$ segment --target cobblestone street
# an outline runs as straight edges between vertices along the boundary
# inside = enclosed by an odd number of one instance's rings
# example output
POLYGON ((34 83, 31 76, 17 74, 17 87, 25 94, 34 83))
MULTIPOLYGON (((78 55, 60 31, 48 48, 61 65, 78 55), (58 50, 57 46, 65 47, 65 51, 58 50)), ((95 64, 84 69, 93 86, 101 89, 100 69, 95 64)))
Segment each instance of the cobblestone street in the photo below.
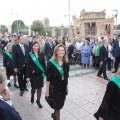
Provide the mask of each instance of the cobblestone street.
MULTIPOLYGON (((103 79, 96 77, 96 73, 90 73, 92 74, 82 75, 78 77, 70 77, 69 80, 69 93, 66 100, 65 105, 61 111, 61 120, 95 120, 93 116, 93 115, 98 108, 100 104, 104 94, 104 92, 106 88, 107 81, 103 79)), ((29 86, 29 91, 24 93, 23 97, 20 97, 19 95, 19 91, 12 87, 10 88, 12 93, 12 98, 14 106, 18 112, 19 112, 23 119, 24 120, 50 120, 51 114, 53 111, 48 105, 45 100, 45 86, 43 89, 41 101, 41 103, 43 106, 43 108, 41 109, 37 106, 36 102, 33 104, 30 103, 30 83, 29 86)), ((110 78, 112 74, 108 72, 108 75, 110 78)))

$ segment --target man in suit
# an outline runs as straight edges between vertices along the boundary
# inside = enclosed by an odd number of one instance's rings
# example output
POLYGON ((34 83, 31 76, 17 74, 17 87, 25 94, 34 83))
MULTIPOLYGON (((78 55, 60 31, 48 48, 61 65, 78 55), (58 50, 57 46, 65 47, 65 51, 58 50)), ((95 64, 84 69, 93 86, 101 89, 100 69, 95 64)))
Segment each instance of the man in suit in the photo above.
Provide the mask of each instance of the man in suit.
POLYGON ((103 73, 103 76, 105 80, 109 80, 109 79, 106 74, 106 67, 108 56, 108 50, 109 40, 104 40, 103 43, 103 45, 100 49, 100 68, 98 72, 97 76, 102 78, 101 74, 103 73))
POLYGON ((115 42, 113 48, 115 52, 115 60, 114 71, 111 73, 116 73, 117 72, 120 61, 120 35, 119 35, 117 40, 115 42))
POLYGON ((45 43, 44 49, 44 53, 47 60, 48 62, 50 60, 53 54, 54 50, 54 45, 51 37, 49 37, 48 40, 49 41, 45 43))
POLYGON ((13 47, 12 52, 12 58, 14 70, 17 74, 18 76, 18 81, 20 89, 20 96, 23 96, 24 92, 24 90, 28 91, 27 87, 26 86, 26 77, 25 73, 26 69, 25 70, 26 66, 25 68, 26 63, 24 62, 26 62, 26 58, 29 52, 29 50, 28 46, 23 43, 25 43, 25 39, 24 36, 20 36, 19 43, 20 44, 17 44, 13 47))
POLYGON ((22 120, 22 119, 19 114, 12 105, 12 101, 10 99, 10 92, 9 91, 5 89, 5 80, 6 78, 4 74, 2 74, 4 73, 0 71, 0 120, 22 120))

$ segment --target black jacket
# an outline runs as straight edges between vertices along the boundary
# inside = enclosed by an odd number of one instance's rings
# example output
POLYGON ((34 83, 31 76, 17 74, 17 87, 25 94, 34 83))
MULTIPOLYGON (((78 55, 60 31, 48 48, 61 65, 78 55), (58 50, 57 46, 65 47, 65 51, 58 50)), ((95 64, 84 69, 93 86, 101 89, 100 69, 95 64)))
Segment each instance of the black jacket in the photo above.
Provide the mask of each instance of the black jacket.
POLYGON ((52 49, 49 42, 48 42, 46 43, 45 44, 44 49, 44 53, 45 55, 48 59, 52 57, 54 50, 54 44, 52 42, 52 49))
POLYGON ((19 44, 15 45, 12 49, 12 59, 14 70, 16 68, 20 69, 22 66, 23 68, 23 64, 24 66, 26 62, 26 58, 29 52, 29 50, 28 46, 24 44, 25 54, 26 55, 24 55, 22 50, 19 44))
MULTIPOLYGON (((31 76, 35 74, 36 75, 42 75, 43 72, 41 71, 33 61, 29 53, 26 60, 26 78, 31 78, 31 76)), ((46 66, 45 62, 44 55, 43 53, 40 53, 38 57, 38 59, 41 64, 42 65, 45 72, 46 74, 46 66)))
POLYGON ((0 120, 22 120, 22 119, 19 114, 14 108, 14 107, 11 106, 4 102, 5 101, 0 100, 0 120))
POLYGON ((108 52, 105 47, 104 44, 100 49, 100 62, 104 62, 108 57, 108 52))
POLYGON ((117 39, 114 43, 113 49, 115 50, 115 57, 120 57, 120 52, 119 41, 117 39))

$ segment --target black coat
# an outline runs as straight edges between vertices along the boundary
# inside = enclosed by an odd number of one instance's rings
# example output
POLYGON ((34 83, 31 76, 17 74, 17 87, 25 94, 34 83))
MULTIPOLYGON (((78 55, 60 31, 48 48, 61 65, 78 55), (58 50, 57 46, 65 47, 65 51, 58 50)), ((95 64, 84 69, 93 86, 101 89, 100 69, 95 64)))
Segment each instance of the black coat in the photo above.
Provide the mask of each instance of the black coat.
POLYGON ((22 66, 23 68, 23 64, 24 66, 26 62, 26 58, 29 52, 29 50, 28 46, 24 44, 25 54, 26 55, 24 55, 22 50, 19 44, 15 45, 12 49, 12 59, 14 70, 16 68, 20 69, 22 66))
POLYGON ((105 47, 104 44, 100 49, 100 62, 104 62, 108 57, 108 52, 105 47))
MULTIPOLYGON (((33 61, 29 53, 26 60, 26 78, 30 78, 31 82, 31 85, 33 89, 35 89, 43 87, 44 82, 43 84, 43 78, 42 73, 43 73, 33 61)), ((43 53, 40 53, 38 57, 38 59, 41 64, 42 65, 45 72, 46 74, 46 66, 45 62, 44 55, 43 53)))
POLYGON ((47 42, 46 44, 45 42, 44 51, 44 55, 48 58, 46 59, 50 59, 52 57, 54 50, 54 44, 52 42, 52 49, 49 42, 47 42))
MULTIPOLYGON (((26 74, 26 78, 30 78, 33 74, 40 75, 42 75, 42 72, 33 61, 29 53, 26 60, 26 70, 27 68, 26 74)), ((44 55, 43 53, 40 53, 38 57, 38 59, 41 64, 42 65, 45 72, 46 74, 46 66, 45 62, 44 55)))
POLYGON ((0 120, 22 120, 22 119, 19 114, 14 108, 14 107, 11 106, 4 102, 5 101, 0 100, 0 120))
MULTIPOLYGON (((8 67, 13 67, 12 60, 5 52, 3 55, 3 66, 7 68, 8 67)), ((12 54, 12 53, 11 52, 11 54, 12 54)))
POLYGON ((117 39, 114 43, 113 49, 115 50, 115 57, 120 57, 120 52, 119 41, 117 39))

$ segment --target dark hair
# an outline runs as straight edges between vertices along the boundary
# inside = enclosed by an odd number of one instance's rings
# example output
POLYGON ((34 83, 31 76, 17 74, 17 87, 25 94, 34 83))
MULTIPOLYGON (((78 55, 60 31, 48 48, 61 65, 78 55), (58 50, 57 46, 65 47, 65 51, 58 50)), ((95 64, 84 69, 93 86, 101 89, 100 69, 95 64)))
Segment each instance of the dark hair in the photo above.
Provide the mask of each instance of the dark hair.
POLYGON ((32 41, 31 48, 31 52, 35 53, 34 52, 33 47, 36 43, 37 44, 39 45, 38 54, 40 54, 40 46, 38 41, 34 41, 33 43, 32 41))

